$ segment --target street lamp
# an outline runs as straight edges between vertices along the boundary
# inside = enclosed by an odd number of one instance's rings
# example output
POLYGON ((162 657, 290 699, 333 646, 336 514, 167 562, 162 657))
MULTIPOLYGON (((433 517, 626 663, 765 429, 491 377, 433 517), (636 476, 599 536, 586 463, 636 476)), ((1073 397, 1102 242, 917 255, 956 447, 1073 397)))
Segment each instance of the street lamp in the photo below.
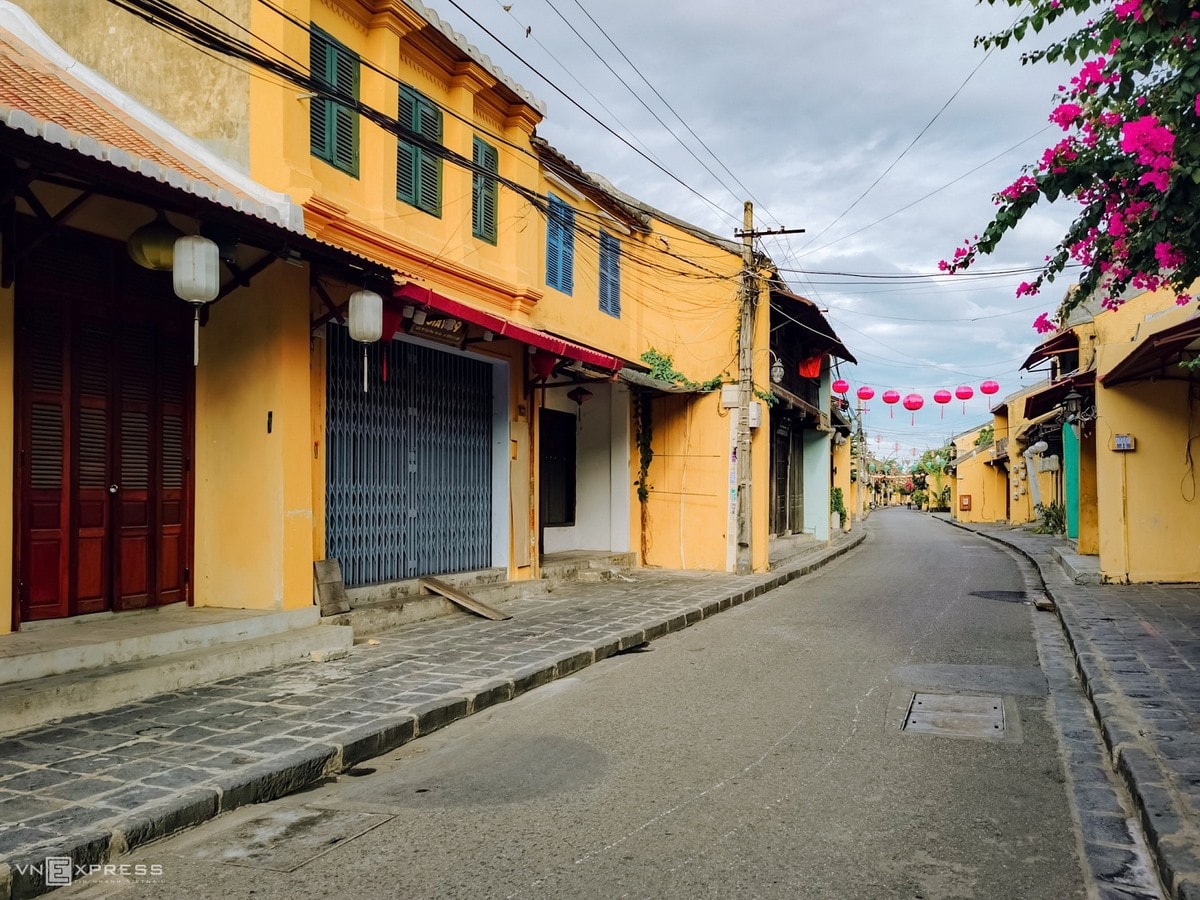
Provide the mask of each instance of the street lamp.
POLYGON ((1083 396, 1072 388, 1063 398, 1063 404, 1067 414, 1066 419, 1068 423, 1073 423, 1077 421, 1082 410, 1083 396))

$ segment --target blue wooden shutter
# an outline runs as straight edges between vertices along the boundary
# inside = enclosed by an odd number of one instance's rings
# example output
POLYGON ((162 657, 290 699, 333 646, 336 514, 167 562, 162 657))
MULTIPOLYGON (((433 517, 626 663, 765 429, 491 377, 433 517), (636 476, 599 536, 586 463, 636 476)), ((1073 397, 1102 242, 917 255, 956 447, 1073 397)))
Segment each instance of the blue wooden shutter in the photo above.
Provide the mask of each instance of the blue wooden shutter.
POLYGON ((621 312, 620 293, 620 256, 621 246, 618 239, 602 231, 600 235, 599 280, 599 301, 601 311, 618 318, 621 312))
POLYGON ((547 284, 567 294, 571 294, 573 290, 574 211, 560 199, 551 194, 548 198, 549 202, 547 220, 547 284))

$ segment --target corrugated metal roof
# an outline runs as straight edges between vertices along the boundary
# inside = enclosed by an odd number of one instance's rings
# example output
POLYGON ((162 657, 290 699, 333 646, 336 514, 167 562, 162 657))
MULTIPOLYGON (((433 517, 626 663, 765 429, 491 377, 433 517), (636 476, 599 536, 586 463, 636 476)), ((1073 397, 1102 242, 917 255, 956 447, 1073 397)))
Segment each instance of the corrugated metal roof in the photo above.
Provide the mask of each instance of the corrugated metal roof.
POLYGON ((68 55, 44 33, 24 10, 5 0, 0 0, 0 125, 170 186, 192 195, 257 218, 299 235, 304 233, 303 211, 287 195, 265 188, 68 55))

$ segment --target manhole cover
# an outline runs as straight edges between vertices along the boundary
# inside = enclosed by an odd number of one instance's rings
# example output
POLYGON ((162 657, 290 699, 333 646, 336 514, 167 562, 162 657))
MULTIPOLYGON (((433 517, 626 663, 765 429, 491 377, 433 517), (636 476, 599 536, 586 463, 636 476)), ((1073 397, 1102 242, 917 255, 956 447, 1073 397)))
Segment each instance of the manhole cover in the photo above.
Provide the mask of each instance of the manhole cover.
POLYGON ((916 693, 913 697, 902 725, 903 730, 925 734, 964 738, 1003 739, 1005 735, 1004 703, 1002 697, 953 694, 916 693))

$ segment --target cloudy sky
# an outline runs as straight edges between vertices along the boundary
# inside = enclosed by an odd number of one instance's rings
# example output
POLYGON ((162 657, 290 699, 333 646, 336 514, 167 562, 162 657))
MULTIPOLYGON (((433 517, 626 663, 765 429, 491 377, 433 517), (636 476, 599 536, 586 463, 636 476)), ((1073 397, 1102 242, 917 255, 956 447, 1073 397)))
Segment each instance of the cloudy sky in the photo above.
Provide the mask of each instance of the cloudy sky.
MULTIPOLYGON (((1066 67, 1021 66, 1016 46, 989 54, 974 46, 974 36, 999 30, 1014 20, 1014 10, 958 0, 907 0, 891 3, 832 0, 426 0, 428 6, 548 106, 539 134, 587 171, 598 172, 629 194, 725 237, 741 226, 742 201, 754 201, 757 228, 805 228, 805 234, 764 238, 759 245, 784 270, 793 290, 818 302, 859 364, 839 370, 852 384, 924 394, 926 406, 915 416, 873 400, 864 422, 879 452, 906 458, 986 419, 987 405, 977 386, 989 378, 1001 383, 1001 396, 1040 378, 1017 370, 1039 338, 1030 325, 1039 312, 1052 309, 1068 285, 1060 278, 1037 303, 1013 294, 1027 275, 939 277, 936 267, 966 238, 981 232, 994 208, 990 198, 1060 136, 1047 119, 1057 87, 1071 78, 1066 67), (976 399, 942 408, 931 401, 934 390, 974 386, 976 399), (576 108, 573 101, 664 165, 674 179, 643 159, 576 108)), ((1071 217, 1072 209, 1062 204, 1031 215, 995 256, 981 260, 979 271, 1036 267, 1053 248, 1071 217)))

